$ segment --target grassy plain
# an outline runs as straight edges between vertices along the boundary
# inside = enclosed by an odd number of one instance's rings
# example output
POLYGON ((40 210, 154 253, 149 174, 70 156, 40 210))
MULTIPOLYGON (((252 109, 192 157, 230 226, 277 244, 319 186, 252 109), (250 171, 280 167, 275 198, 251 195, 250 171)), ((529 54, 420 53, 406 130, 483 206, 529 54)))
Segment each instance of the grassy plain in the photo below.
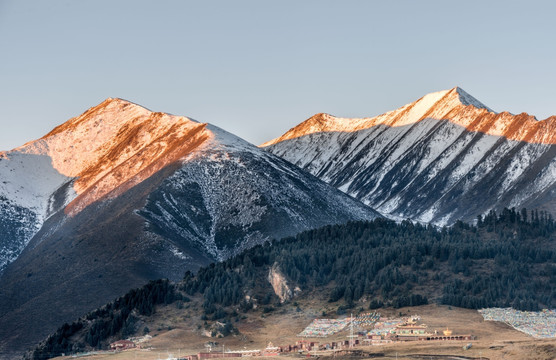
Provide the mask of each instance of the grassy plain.
MULTIPOLYGON (((211 351, 262 349, 270 342, 278 346, 293 344, 300 339, 296 335, 315 318, 336 317, 337 306, 317 300, 302 300, 295 305, 289 304, 278 307, 273 311, 264 315, 257 311, 246 314, 234 324, 240 333, 222 338, 210 338, 204 335, 204 321, 197 315, 202 312, 194 306, 187 309, 177 309, 173 307, 160 308, 152 322, 148 324, 153 338, 143 345, 149 349, 135 349, 113 354, 91 355, 83 358, 94 360, 147 360, 166 359, 170 353, 175 356, 195 353, 208 350, 205 346, 210 341, 215 342, 211 351)), ((341 356, 328 352, 319 352, 315 355, 322 359, 338 357, 364 359, 368 358, 385 359, 486 359, 519 360, 526 359, 551 360, 556 359, 556 339, 541 340, 532 338, 502 323, 485 321, 477 311, 436 305, 426 305, 417 307, 379 310, 382 317, 389 317, 417 315, 421 317, 421 322, 427 324, 430 332, 451 329, 454 334, 473 334, 477 339, 472 341, 444 341, 400 342, 377 346, 366 346, 356 347, 362 352, 349 356, 341 356), (463 346, 468 343, 473 344, 470 349, 464 351, 463 346)), ((310 339, 322 343, 346 339, 347 331, 326 339, 310 339)), ((283 356, 300 358, 307 355, 289 354, 283 356)))

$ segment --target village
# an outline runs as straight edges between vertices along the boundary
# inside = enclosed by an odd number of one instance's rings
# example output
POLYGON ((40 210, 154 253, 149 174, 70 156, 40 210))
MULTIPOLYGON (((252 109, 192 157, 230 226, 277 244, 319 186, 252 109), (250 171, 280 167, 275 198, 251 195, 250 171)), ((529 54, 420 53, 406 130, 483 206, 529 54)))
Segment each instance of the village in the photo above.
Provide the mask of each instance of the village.
MULTIPOLYGON (((476 339, 472 334, 455 334, 449 329, 430 331, 427 325, 422 323, 420 317, 415 315, 409 317, 389 318, 381 318, 380 314, 373 312, 340 319, 314 319, 302 332, 297 335, 301 339, 292 344, 276 346, 271 342, 263 349, 248 349, 234 350, 224 347, 220 348, 207 344, 207 351, 188 355, 179 354, 175 356, 171 353, 163 360, 195 360, 244 357, 274 357, 284 355, 303 355, 308 357, 324 355, 341 356, 356 353, 358 348, 366 346, 377 346, 399 342, 452 341, 461 341, 463 349, 468 349, 473 345, 467 341, 476 339), (329 336, 346 333, 345 340, 326 341, 329 336)), ((119 340, 111 344, 112 351, 124 351, 142 347, 145 341, 145 337, 126 340, 119 340)))

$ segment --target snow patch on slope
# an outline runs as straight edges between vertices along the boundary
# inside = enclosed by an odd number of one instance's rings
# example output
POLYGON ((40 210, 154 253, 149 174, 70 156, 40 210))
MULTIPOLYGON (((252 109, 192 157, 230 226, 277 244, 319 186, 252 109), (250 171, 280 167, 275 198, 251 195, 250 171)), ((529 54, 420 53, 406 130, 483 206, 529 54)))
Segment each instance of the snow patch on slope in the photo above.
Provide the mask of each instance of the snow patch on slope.
POLYGON ((21 153, 17 151, 13 151, 4 154, 3 158, 0 158, 0 194, 19 206, 33 210, 42 219, 46 218, 48 201, 52 194, 64 184, 73 179, 63 175, 52 167, 51 157, 44 155, 37 155, 21 153))
POLYGON ((215 126, 208 125, 207 129, 212 135, 204 145, 181 159, 181 168, 166 180, 156 193, 150 196, 146 207, 138 212, 147 219, 147 227, 155 231, 154 224, 164 232, 172 232, 180 236, 175 241, 185 244, 190 244, 208 254, 215 260, 221 261, 264 241, 289 235, 308 229, 339 221, 361 219, 369 219, 379 216, 372 211, 284 161, 215 126))
POLYGON ((43 155, 34 155, 21 153, 17 151, 0 153, 0 227, 3 233, 0 245, 0 272, 9 263, 15 260, 31 239, 40 229, 43 223, 52 213, 65 205, 74 194, 64 192, 60 194, 56 194, 59 189, 72 180, 72 179, 61 174, 52 167, 50 157, 43 155))

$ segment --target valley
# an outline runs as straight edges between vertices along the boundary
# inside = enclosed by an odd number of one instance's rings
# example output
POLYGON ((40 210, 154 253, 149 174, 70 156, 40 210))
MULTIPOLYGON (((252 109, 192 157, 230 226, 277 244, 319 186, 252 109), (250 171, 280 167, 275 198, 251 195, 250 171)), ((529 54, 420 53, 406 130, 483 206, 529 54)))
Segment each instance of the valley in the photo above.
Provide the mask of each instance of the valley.
MULTIPOLYGON (((156 343, 159 334, 179 334, 197 342, 232 341, 237 350, 241 340, 246 348, 253 340, 260 350, 261 343, 270 342, 276 345, 296 345, 298 334, 316 318, 334 319, 375 312, 386 318, 419 316, 419 323, 427 323, 426 338, 433 338, 449 327, 454 336, 461 336, 460 342, 486 339, 490 342, 501 339, 495 331, 480 332, 498 323, 479 320, 480 314, 474 309, 510 306, 524 310, 538 310, 555 307, 554 277, 545 271, 554 271, 553 261, 556 250, 551 242, 544 242, 539 235, 551 228, 551 219, 544 225, 525 222, 514 223, 500 214, 497 220, 497 232, 482 223, 479 228, 462 224, 443 231, 406 222, 399 224, 384 219, 326 227, 302 233, 296 237, 256 246, 231 259, 199 269, 196 274, 186 273, 184 279, 174 284, 160 280, 134 290, 73 322, 60 328, 40 345, 28 358, 36 360, 66 351, 81 352, 96 349, 106 350, 117 340, 149 334, 156 343), (477 325, 459 326, 460 313, 472 317, 477 325), (523 240, 511 241, 506 237, 516 233, 521 234, 523 240), (451 261, 457 255, 467 266, 451 261), (540 243, 547 252, 538 252, 540 243), (425 319, 421 309, 429 309, 425 319)), ((547 324, 545 329, 552 338, 545 341, 551 344, 556 326, 547 324)), ((341 336, 325 342, 345 339, 347 322, 343 320, 341 336)), ((378 339, 388 347, 399 343, 388 343, 392 338, 384 336, 378 339)), ((315 330, 307 330, 308 337, 319 335, 318 324, 315 330)), ((377 320, 374 315, 361 323, 366 326, 377 320)), ((176 347, 175 343, 167 343, 167 347, 176 347)))
POLYGON ((268 1, 0 0, 0 47, 2 54, 0 97, 0 360, 213 360, 238 358, 286 360, 556 360, 556 56, 554 16, 556 1, 268 1))
MULTIPOLYGON (((279 358, 305 358, 309 355, 314 358, 373 358, 389 360, 398 358, 403 359, 485 359, 553 359, 553 355, 556 350, 556 340, 552 339, 541 340, 532 338, 502 323, 484 321, 477 311, 445 306, 427 305, 425 306, 378 310, 382 316, 396 317, 401 313, 407 316, 418 315, 429 328, 441 331, 450 328, 455 333, 473 333, 476 339, 469 341, 433 341, 399 342, 381 345, 355 345, 353 357, 348 352, 316 350, 280 354, 279 358), (469 343, 473 344, 470 349, 464 351, 463 346, 469 343)), ((152 325, 151 339, 141 344, 142 349, 133 349, 111 354, 85 356, 80 358, 100 360, 166 359, 170 353, 175 357, 207 351, 207 344, 213 342, 212 351, 216 353, 224 348, 226 352, 239 352, 247 350, 264 350, 270 341, 274 346, 283 346, 305 340, 317 342, 321 344, 348 340, 349 331, 343 331, 327 338, 301 338, 296 335, 315 318, 321 318, 323 313, 334 314, 334 308, 315 300, 298 302, 297 306, 285 306, 275 312, 262 316, 262 312, 250 314, 234 325, 240 333, 222 338, 206 338, 194 325, 203 321, 192 311, 177 311, 171 308, 161 309, 152 325)), ((69 359, 72 357, 59 357, 55 359, 69 359)))

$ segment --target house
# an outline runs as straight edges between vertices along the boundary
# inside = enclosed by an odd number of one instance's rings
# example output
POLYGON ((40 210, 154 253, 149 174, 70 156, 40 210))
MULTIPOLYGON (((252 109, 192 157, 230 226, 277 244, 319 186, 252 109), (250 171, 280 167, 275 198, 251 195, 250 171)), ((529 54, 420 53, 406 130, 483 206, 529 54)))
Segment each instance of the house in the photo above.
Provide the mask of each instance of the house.
POLYGON ((133 341, 125 340, 119 340, 115 342, 110 344, 110 348, 117 351, 120 350, 124 350, 134 348, 136 347, 135 343, 131 342, 133 341))
POLYGON ((263 351, 262 354, 264 356, 276 356, 280 355, 281 349, 280 347, 273 346, 273 345, 270 341, 268 345, 263 351))
POLYGON ((389 343, 393 342, 392 341, 389 337, 389 336, 381 334, 372 334, 367 337, 368 338, 363 339, 363 342, 368 345, 381 345, 389 343))
POLYGON ((396 326, 395 332, 397 340, 421 340, 429 335, 426 331, 427 330, 427 326, 423 324, 422 325, 418 325, 414 323, 410 323, 401 324, 396 326))

